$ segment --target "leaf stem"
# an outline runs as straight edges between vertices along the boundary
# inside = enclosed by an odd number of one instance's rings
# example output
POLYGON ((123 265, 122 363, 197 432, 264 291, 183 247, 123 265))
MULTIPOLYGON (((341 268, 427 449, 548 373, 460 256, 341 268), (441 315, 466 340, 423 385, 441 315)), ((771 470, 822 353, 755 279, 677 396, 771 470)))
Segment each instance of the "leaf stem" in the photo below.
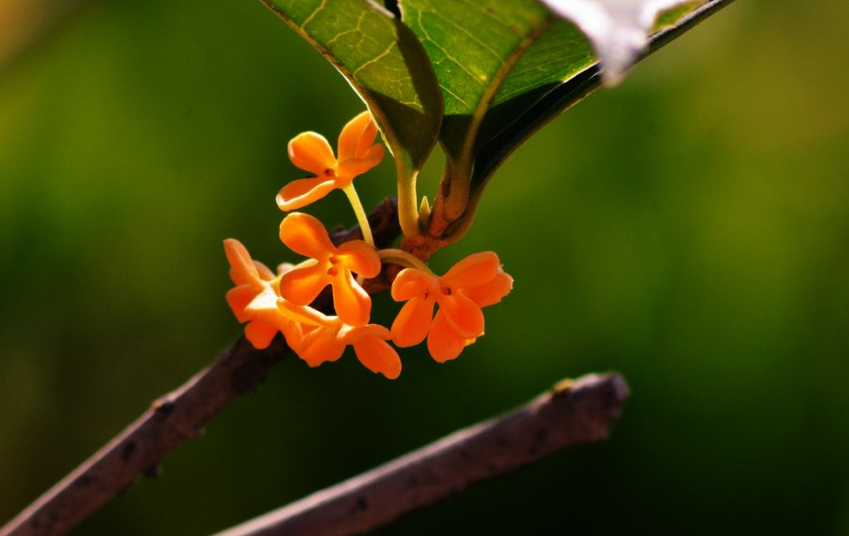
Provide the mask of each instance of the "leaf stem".
POLYGON ((416 188, 416 179, 417 172, 408 174, 399 164, 398 169, 398 194, 397 198, 398 206, 398 214, 400 226, 405 237, 413 237, 420 234, 418 203, 416 188))
POLYGON ((443 180, 447 180, 450 188, 449 193, 445 198, 444 211, 445 218, 450 222, 457 220, 465 212, 469 198, 471 186, 471 155, 464 155, 461 161, 455 163, 449 158, 446 163, 445 176, 443 180))

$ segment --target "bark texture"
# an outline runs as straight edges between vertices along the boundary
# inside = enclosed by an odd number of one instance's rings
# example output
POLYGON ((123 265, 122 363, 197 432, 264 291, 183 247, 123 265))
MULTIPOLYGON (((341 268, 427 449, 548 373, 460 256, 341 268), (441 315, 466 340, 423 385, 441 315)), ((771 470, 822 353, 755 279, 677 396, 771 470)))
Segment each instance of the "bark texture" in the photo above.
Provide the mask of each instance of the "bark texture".
MULTIPOLYGON (((113 498, 131 487, 141 475, 156 476, 163 459, 176 449, 198 436, 209 421, 240 395, 253 392, 265 381, 274 365, 291 352, 279 334, 268 349, 258 351, 242 336, 213 362, 178 389, 156 400, 148 410, 122 432, 17 516, 0 529, 0 536, 59 536, 66 533, 113 498)), ((395 199, 386 199, 369 217, 378 247, 389 247, 400 234, 395 199)), ((336 244, 363 237, 358 226, 349 230, 339 229, 331 237, 336 244)), ((327 293, 319 297, 315 305, 320 308, 329 306, 329 297, 327 293)), ((373 284, 373 293, 386 289, 386 282, 373 284)), ((222 274, 227 272, 222 263, 222 274)))
POLYGON ((405 513, 458 493, 474 483, 500 475, 537 460, 569 445, 599 441, 606 438, 612 425, 617 421, 629 396, 627 384, 619 375, 607 374, 586 376, 561 382, 552 390, 511 413, 454 433, 432 444, 361 475, 317 493, 215 536, 343 536, 362 533, 384 525, 405 513))

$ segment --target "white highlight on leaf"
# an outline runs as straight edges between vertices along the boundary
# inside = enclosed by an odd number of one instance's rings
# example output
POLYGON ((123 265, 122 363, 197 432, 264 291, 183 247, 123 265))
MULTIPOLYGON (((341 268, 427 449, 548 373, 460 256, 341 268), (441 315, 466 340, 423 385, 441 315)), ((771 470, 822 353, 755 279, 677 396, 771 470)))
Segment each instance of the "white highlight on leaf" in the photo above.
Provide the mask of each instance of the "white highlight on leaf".
MULTIPOLYGON (((693 3, 694 0, 540 0, 558 15, 571 21, 579 27, 588 37, 602 66, 602 74, 605 84, 609 86, 616 85, 648 45, 648 37, 654 26, 658 15, 664 11, 682 4, 693 3)), ((707 0, 700 0, 703 4, 707 0)))

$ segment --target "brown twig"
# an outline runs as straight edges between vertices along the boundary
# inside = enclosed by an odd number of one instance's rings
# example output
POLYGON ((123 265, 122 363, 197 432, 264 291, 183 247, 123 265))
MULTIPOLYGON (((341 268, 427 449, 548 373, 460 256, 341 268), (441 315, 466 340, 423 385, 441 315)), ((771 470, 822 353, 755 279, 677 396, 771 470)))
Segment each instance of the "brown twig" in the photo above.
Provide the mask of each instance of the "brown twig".
MULTIPOLYGON (((155 401, 150 409, 116 437, 17 516, 0 529, 0 536, 62 536, 114 497, 126 490, 142 475, 155 476, 162 461, 167 455, 199 435, 206 423, 240 395, 253 392, 268 376, 272 367, 290 352, 279 335, 267 350, 256 350, 243 337, 221 354, 215 362, 201 371, 181 387, 155 401)), ((395 200, 390 199, 383 202, 370 217, 376 242, 381 247, 388 247, 400 235, 395 200)), ((336 244, 362 237, 358 227, 348 230, 337 230, 331 237, 336 244)))
POLYGON ((12 520, 0 530, 0 536, 56 536, 64 534, 109 501, 132 485, 141 474, 156 476, 161 461, 174 450, 196 437, 207 422, 240 394, 251 392, 265 380, 271 367, 286 355, 287 351, 279 336, 268 350, 256 351, 243 337, 221 354, 217 360, 175 391, 155 401, 151 408, 121 433, 12 520))
POLYGON ((617 374, 585 376, 577 380, 561 382, 551 391, 509 414, 452 434, 431 445, 415 451, 387 464, 224 532, 215 536, 343 536, 362 533, 386 524, 407 512, 430 504, 461 491, 472 484, 510 471, 569 445, 603 440, 619 417, 629 394, 625 381, 617 374))

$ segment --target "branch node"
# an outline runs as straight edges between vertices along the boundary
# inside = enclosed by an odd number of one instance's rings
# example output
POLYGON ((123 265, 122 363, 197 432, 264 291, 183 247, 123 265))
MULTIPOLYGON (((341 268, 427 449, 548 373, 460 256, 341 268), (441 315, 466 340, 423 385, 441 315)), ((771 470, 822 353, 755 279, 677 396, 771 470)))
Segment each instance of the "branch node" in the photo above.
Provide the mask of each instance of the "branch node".
POLYGON ((153 402, 152 407, 155 419, 160 422, 166 420, 173 412, 176 406, 175 402, 168 397, 164 397, 156 400, 153 402))

